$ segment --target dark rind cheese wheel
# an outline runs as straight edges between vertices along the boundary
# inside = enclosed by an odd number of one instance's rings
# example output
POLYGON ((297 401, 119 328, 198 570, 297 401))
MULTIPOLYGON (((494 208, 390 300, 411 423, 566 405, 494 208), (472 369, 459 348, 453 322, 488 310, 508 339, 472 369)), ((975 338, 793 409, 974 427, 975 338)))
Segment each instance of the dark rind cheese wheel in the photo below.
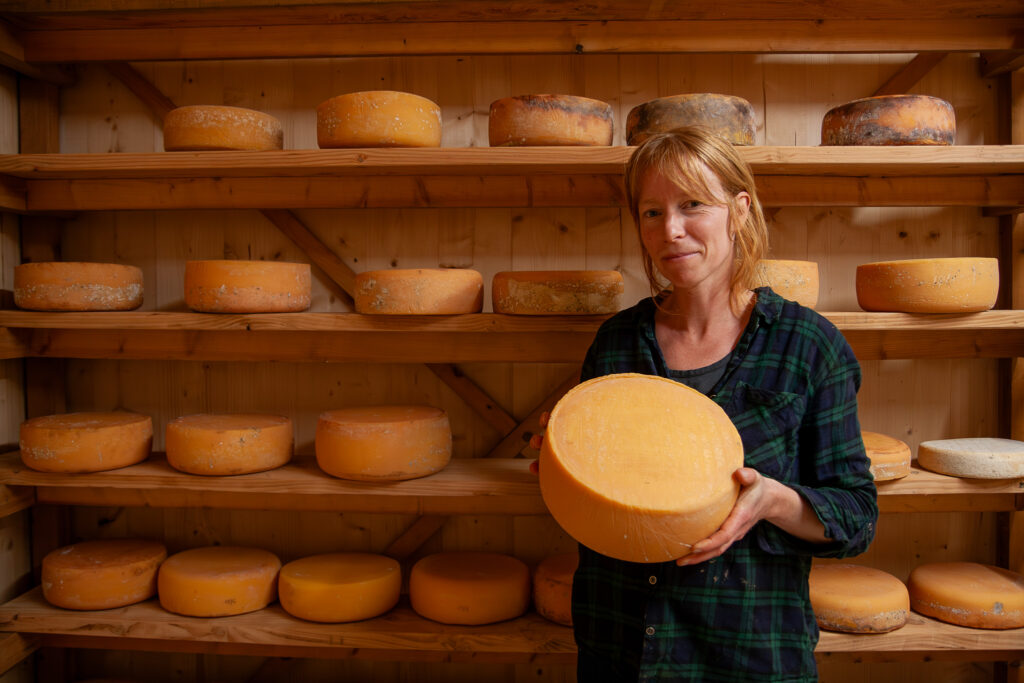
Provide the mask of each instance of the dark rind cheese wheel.
POLYGON ((822 145, 842 146, 954 145, 956 128, 954 109, 951 104, 939 98, 923 95, 889 95, 859 99, 833 108, 825 114, 822 124, 822 145))
POLYGON ((659 98, 634 107, 627 116, 626 131, 628 145, 638 145, 654 134, 666 132, 685 126, 699 126, 707 129, 734 144, 741 145, 753 145, 756 127, 753 107, 747 100, 734 96, 710 93, 694 93, 659 98))
POLYGON ((608 103, 584 97, 566 95, 538 94, 517 96, 499 99, 491 104, 489 118, 489 145, 494 146, 608 146, 612 144, 613 128, 612 108, 608 103))

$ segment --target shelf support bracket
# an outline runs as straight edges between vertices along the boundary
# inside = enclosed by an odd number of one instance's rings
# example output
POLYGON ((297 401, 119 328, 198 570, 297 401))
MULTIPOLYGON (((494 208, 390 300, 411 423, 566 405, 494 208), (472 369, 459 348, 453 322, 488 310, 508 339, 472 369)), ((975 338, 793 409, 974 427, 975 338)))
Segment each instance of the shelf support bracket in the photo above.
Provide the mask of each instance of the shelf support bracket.
POLYGON ((900 94, 905 94, 946 57, 948 53, 942 52, 919 53, 873 93, 873 96, 900 94))

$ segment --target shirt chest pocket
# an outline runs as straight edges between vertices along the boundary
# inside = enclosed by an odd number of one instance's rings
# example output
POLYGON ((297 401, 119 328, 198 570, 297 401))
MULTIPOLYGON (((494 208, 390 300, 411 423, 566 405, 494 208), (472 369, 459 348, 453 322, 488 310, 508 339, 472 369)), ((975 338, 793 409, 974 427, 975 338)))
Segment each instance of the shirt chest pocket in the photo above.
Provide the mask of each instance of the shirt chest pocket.
POLYGON ((772 478, 785 482, 798 480, 797 456, 798 450, 798 431, 806 409, 806 397, 800 394, 765 390, 740 382, 729 400, 723 407, 740 433, 744 448, 745 464, 772 478))

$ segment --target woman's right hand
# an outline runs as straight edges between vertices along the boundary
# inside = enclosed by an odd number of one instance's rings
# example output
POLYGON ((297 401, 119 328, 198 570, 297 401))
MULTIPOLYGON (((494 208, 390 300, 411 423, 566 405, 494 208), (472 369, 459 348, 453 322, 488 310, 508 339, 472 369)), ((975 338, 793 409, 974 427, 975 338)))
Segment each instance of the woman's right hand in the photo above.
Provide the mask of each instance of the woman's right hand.
MULTIPOLYGON (((539 451, 543 443, 543 433, 532 434, 529 443, 530 447, 539 451)), ((550 418, 550 412, 544 410, 539 417, 539 423, 542 431, 545 429, 550 418)), ((539 459, 530 462, 529 471, 536 475, 539 475, 539 459)))

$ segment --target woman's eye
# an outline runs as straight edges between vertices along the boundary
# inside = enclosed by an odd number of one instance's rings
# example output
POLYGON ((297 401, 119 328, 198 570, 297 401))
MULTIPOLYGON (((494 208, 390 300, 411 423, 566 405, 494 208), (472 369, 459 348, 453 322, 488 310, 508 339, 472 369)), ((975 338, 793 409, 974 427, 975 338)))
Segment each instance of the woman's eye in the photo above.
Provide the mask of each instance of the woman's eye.
POLYGON ((682 203, 682 208, 687 209, 699 208, 703 204, 697 200, 690 200, 682 203))
POLYGON ((659 212, 654 209, 648 209, 643 212, 642 215, 645 218, 654 218, 658 216, 659 212))

